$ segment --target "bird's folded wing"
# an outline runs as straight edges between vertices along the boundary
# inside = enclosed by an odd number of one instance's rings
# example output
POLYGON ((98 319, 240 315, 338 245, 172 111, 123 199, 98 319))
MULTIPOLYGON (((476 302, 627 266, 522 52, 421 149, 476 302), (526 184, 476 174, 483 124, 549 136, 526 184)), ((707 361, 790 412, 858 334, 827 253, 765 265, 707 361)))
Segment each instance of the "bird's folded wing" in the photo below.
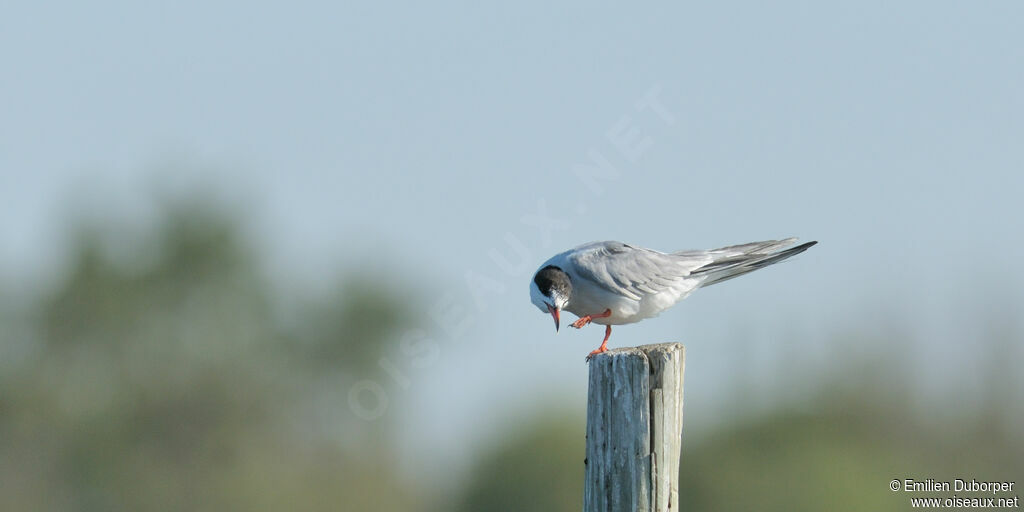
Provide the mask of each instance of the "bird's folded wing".
POLYGON ((600 242, 579 248, 570 255, 569 259, 575 271, 580 277, 616 294, 638 301, 645 295, 655 294, 680 285, 682 280, 693 270, 711 262, 712 258, 706 254, 666 254, 656 251, 635 247, 618 242, 600 242))
POLYGON ((698 257, 703 256, 710 256, 716 261, 720 261, 724 259, 755 254, 767 254, 782 249, 791 245, 797 241, 797 238, 793 237, 780 240, 769 240, 736 245, 709 250, 697 250, 679 251, 673 255, 698 257))

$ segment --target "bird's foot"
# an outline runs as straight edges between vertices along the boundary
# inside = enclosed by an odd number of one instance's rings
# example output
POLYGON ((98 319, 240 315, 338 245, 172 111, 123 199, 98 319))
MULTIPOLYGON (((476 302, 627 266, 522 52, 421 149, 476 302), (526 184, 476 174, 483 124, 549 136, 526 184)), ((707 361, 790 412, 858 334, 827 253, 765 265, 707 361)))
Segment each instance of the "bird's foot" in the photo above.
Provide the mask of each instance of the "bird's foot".
POLYGON ((583 327, 592 322, 593 319, 598 318, 605 318, 611 316, 612 313, 610 309, 606 309, 603 313, 595 315, 586 315, 580 318, 576 321, 571 324, 572 327, 579 329, 583 327))
POLYGON ((579 329, 583 327, 592 322, 592 316, 588 315, 580 318, 571 324, 572 327, 579 329))
POLYGON ((585 359, 586 362, 589 362, 594 356, 608 351, 607 345, 602 345, 602 346, 594 350, 587 355, 585 359))
MULTIPOLYGON (((611 333, 611 325, 606 325, 605 336, 600 347, 596 349, 586 356, 585 361, 589 363, 589 362, 595 355, 606 352, 608 351, 607 344, 609 338, 611 333)), ((608 313, 603 316, 607 316, 610 314, 610 310, 605 312, 608 313)))

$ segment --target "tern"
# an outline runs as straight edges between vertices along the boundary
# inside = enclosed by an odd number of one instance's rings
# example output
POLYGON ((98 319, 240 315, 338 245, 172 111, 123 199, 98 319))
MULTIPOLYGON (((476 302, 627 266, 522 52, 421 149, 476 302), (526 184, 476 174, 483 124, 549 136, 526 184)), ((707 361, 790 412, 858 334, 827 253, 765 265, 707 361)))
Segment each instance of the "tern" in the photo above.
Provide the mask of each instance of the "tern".
POLYGON ((545 262, 536 273, 530 285, 531 302, 540 310, 551 315, 558 332, 561 311, 566 310, 580 318, 570 325, 578 329, 590 323, 605 325, 605 335, 601 345, 587 356, 588 361, 595 355, 606 351, 612 325, 629 324, 657 316, 699 288, 718 283, 782 261, 806 250, 818 242, 812 241, 793 247, 796 237, 780 240, 761 241, 709 250, 694 250, 666 253, 613 241, 594 242, 582 245, 556 255, 545 262))

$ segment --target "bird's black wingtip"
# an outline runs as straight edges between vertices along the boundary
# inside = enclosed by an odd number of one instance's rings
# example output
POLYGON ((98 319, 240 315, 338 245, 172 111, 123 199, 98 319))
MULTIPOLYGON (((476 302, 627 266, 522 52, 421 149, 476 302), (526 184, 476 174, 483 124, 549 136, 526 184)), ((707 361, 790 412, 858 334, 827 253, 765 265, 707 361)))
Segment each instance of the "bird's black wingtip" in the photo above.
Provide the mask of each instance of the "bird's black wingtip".
POLYGON ((781 252, 787 256, 792 256, 803 252, 810 248, 818 243, 818 241, 810 241, 786 250, 781 252))

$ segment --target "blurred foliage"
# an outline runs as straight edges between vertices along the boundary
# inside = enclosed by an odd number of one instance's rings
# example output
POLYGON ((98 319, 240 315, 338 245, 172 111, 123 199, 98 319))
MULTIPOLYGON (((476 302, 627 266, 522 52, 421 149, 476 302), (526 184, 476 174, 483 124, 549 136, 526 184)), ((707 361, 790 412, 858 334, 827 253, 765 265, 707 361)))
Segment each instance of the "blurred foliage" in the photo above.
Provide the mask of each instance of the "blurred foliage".
MULTIPOLYGON (((582 499, 584 417, 554 410, 537 411, 492 439, 491 448, 475 456, 474 467, 460 489, 442 496, 423 488, 430 479, 408 482, 395 473, 403 455, 391 449, 397 429, 410 428, 389 415, 374 423, 351 417, 346 394, 352 383, 377 371, 376 359, 415 319, 409 299, 376 284, 372 274, 343 278, 327 296, 304 297, 287 309, 260 275, 258 253, 246 245, 235 222, 198 204, 170 207, 152 234, 128 240, 129 258, 111 258, 104 237, 127 237, 115 227, 84 226, 73 235, 72 258, 64 279, 37 304, 19 304, 10 290, 0 290, 0 497, 0 510, 300 510, 579 511, 582 499)), ((909 495, 887 491, 892 477, 1015 479, 1024 473, 1024 447, 1018 415, 1007 414, 1007 402, 1019 401, 1018 365, 1001 356, 1019 346, 1019 332, 993 331, 992 353, 976 400, 931 406, 919 404, 906 392, 905 371, 868 364, 807 383, 818 392, 747 415, 726 416, 704 432, 685 431, 680 491, 683 510, 907 510, 909 495)))
POLYGON ((205 209, 184 205, 170 209, 154 237, 138 241, 137 254, 157 254, 154 260, 119 265, 105 252, 102 230, 88 227, 75 234, 76 244, 67 277, 21 320, 5 318, 4 353, 25 353, 18 364, 0 365, 0 510, 337 510, 342 502, 364 509, 407 509, 411 502, 393 475, 357 446, 385 446, 361 420, 350 418, 345 391, 367 366, 366 346, 379 350, 409 318, 404 301, 361 284, 342 283, 334 297, 315 301, 293 322, 279 322, 272 293, 262 280, 252 251, 240 240, 238 227, 205 209), (324 419, 325 406, 342 413, 324 419))
POLYGON ((585 420, 565 418, 558 411, 549 411, 546 422, 526 426, 526 430, 509 434, 511 438, 499 440, 497 449, 480 462, 464 495, 454 510, 461 512, 486 511, 543 511, 582 510, 582 498, 584 436, 585 420))
MULTIPOLYGON (((920 421, 907 407, 890 408, 874 401, 865 401, 842 394, 825 394, 799 409, 783 410, 699 436, 696 443, 688 443, 685 435, 680 480, 681 510, 907 510, 911 494, 890 492, 888 484, 893 478, 931 478, 951 480, 958 477, 1012 480, 1021 474, 1024 446, 1019 437, 992 437, 986 434, 988 417, 958 426, 920 421)), ((880 386, 874 389, 883 395, 887 390, 880 386)))
MULTIPOLYGON (((684 426, 680 481, 680 511, 907 510, 911 493, 893 493, 887 486, 893 478, 952 480, 956 478, 1017 481, 1024 472, 1024 438, 1019 429, 1000 425, 1002 405, 980 401, 968 405, 966 418, 935 420, 917 414, 905 392, 889 389, 890 382, 863 380, 858 368, 837 376, 809 400, 775 408, 769 413, 730 419, 708 431, 694 432, 684 426)), ((482 456, 453 511, 507 511, 520 510, 579 511, 582 503, 584 417, 549 412, 507 439, 497 439, 498 448, 482 456)), ((930 496, 952 497, 952 493, 924 493, 930 496)), ((958 493, 962 496, 978 496, 982 494, 958 493)))

